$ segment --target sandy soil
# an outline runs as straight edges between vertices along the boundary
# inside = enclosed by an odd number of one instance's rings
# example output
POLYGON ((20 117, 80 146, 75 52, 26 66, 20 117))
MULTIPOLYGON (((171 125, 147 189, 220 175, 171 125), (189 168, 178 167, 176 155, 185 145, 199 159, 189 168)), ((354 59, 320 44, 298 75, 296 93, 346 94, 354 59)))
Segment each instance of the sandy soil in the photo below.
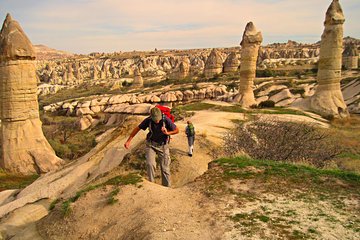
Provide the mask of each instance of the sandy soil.
MULTIPOLYGON (((277 201, 245 201, 240 205, 231 197, 212 199, 201 193, 200 186, 203 182, 201 175, 208 170, 208 164, 212 159, 210 148, 207 144, 211 142, 216 148, 222 144, 222 135, 234 126, 233 119, 244 119, 244 114, 207 111, 199 111, 191 119, 194 124, 197 134, 194 153, 193 157, 187 156, 187 142, 184 130, 186 125, 184 121, 176 123, 182 132, 171 139, 171 146, 173 155, 179 162, 178 171, 172 175, 173 188, 166 188, 146 180, 136 186, 127 186, 119 187, 119 193, 114 197, 119 201, 112 205, 107 203, 108 197, 115 187, 109 186, 88 192, 72 205, 72 212, 65 218, 62 213, 60 204, 46 217, 37 223, 37 228, 43 239, 157 239, 171 240, 177 239, 259 239, 259 235, 245 235, 242 228, 236 228, 234 223, 229 220, 228 215, 238 213, 249 213, 257 209, 267 208, 273 210, 279 209, 284 212, 293 209, 304 216, 300 221, 305 221, 309 213, 314 206, 307 204, 305 200, 294 201, 286 196, 270 195, 266 192, 256 191, 257 187, 249 181, 233 182, 234 188, 247 193, 251 190, 261 198, 268 199, 273 199, 277 201)), ((318 239, 336 239, 340 236, 345 236, 345 239, 356 239, 347 228, 339 227, 343 222, 329 224, 325 221, 318 221, 321 231, 318 239)), ((315 205, 319 212, 329 213, 334 210, 326 204, 315 205)), ((264 235, 269 239, 279 239, 277 233, 269 231, 264 235)), ((351 213, 341 212, 343 219, 351 218, 351 213)), ((311 226, 311 220, 307 220, 305 227, 311 226)), ((314 121, 311 117, 304 120, 314 121)), ((293 229, 302 229, 297 225, 293 229)), ((279 116, 279 118, 287 118, 287 116, 279 116)))
POLYGON ((178 171, 172 176, 173 188, 166 188, 155 183, 151 183, 146 180, 138 187, 128 186, 122 188, 116 197, 119 201, 114 205, 107 204, 107 197, 113 188, 99 189, 88 193, 73 204, 70 216, 63 218, 61 210, 51 212, 49 216, 44 219, 37 225, 40 233, 44 239, 179 239, 222 239, 225 224, 221 224, 213 217, 212 212, 216 209, 205 209, 203 204, 206 200, 202 194, 193 191, 184 185, 192 181, 204 173, 208 168, 208 164, 212 159, 208 147, 204 142, 204 138, 213 140, 216 144, 220 144, 222 135, 233 126, 231 119, 243 118, 243 114, 232 114, 220 112, 202 111, 196 114, 191 119, 196 129, 197 136, 193 157, 187 156, 187 140, 185 134, 186 120, 177 123, 181 133, 172 137, 171 146, 173 155, 179 162, 178 171))

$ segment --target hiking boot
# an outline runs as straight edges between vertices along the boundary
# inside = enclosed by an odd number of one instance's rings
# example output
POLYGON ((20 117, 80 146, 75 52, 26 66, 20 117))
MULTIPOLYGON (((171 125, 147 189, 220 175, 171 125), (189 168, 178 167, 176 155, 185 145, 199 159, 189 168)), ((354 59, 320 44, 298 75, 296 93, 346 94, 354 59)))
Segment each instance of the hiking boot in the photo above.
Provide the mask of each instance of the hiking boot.
POLYGON ((192 157, 192 154, 189 153, 188 156, 192 157))

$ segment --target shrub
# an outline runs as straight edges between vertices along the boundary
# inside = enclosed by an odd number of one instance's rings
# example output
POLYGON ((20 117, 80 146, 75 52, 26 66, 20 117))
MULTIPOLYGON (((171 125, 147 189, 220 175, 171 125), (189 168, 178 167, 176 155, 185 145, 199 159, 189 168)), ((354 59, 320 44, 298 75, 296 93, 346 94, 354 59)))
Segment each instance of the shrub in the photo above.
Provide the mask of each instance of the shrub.
POLYGON ((334 143, 332 138, 321 129, 316 128, 315 126, 304 123, 281 122, 258 119, 252 122, 243 124, 239 123, 238 127, 225 135, 225 152, 229 153, 229 156, 234 156, 241 152, 245 152, 251 157, 257 159, 293 162, 307 162, 319 167, 326 166, 324 164, 342 151, 334 143))
POLYGON ((228 92, 233 91, 234 91, 238 88, 238 84, 235 82, 231 82, 231 83, 226 85, 226 89, 228 92))
POLYGON ((277 75, 274 71, 269 69, 264 69, 266 70, 256 70, 256 77, 275 77, 277 75))
POLYGON ((267 101, 263 101, 259 103, 258 108, 271 108, 275 107, 275 102, 271 100, 265 100, 267 101))

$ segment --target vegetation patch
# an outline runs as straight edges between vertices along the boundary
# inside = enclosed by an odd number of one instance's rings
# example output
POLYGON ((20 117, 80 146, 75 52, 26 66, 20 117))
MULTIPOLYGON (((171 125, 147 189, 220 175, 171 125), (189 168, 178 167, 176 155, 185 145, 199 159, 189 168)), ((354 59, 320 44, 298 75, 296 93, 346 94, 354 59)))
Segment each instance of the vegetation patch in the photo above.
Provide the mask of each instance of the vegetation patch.
POLYGON ((181 110, 182 111, 199 111, 206 110, 221 111, 228 112, 245 113, 246 111, 238 105, 230 106, 223 106, 207 103, 199 102, 195 102, 197 103, 193 103, 181 106, 177 106, 176 108, 181 110))
MULTIPOLYGON (((80 157, 84 155, 94 148, 97 144, 95 140, 97 136, 101 135, 113 126, 106 126, 100 123, 96 127, 82 131, 81 131, 79 126, 77 117, 65 116, 58 116, 51 113, 41 113, 41 119, 43 123, 42 128, 45 136, 57 155, 61 158, 67 160, 72 160, 80 157)), ((104 116, 99 116, 101 123, 101 118, 104 118, 104 116)))
POLYGON ((338 146, 343 149, 342 153, 338 155, 335 160, 340 169, 349 170, 360 173, 360 117, 353 114, 350 118, 344 119, 334 119, 331 123, 331 134, 342 141, 338 141, 338 146))
POLYGON ((77 88, 63 89, 61 90, 55 94, 48 95, 44 96, 39 96, 39 101, 40 109, 45 106, 49 105, 53 103, 66 101, 70 99, 75 99, 84 97, 88 97, 96 95, 102 95, 108 93, 109 89, 111 88, 105 86, 99 85, 91 85, 87 83, 82 84, 76 87, 77 88))
POLYGON ((225 142, 225 152, 232 156, 236 155, 243 152, 254 158, 259 159, 273 160, 293 162, 307 162, 319 167, 325 166, 327 161, 331 160, 335 156, 341 152, 341 151, 335 143, 333 138, 323 129, 319 129, 312 125, 304 123, 281 122, 258 119, 247 124, 240 124, 232 131, 226 134, 224 138, 225 142))
MULTIPOLYGON (((111 185, 115 186, 134 185, 141 182, 142 181, 142 177, 135 173, 130 173, 130 174, 118 176, 115 177, 110 179, 103 183, 95 185, 91 185, 79 191, 72 197, 62 203, 62 207, 61 208, 63 215, 64 216, 68 216, 71 212, 71 204, 76 202, 80 197, 84 196, 87 192, 106 186, 111 185)), ((117 202, 115 198, 115 196, 119 193, 120 189, 114 189, 110 194, 107 201, 109 204, 113 204, 117 202)), ((52 203, 52 208, 53 210, 55 206, 59 201, 52 203)))
POLYGON ((120 191, 120 189, 116 188, 116 189, 112 191, 109 195, 108 199, 107 203, 108 201, 108 204, 112 205, 118 202, 118 199, 115 198, 116 196, 120 191))
POLYGON ((23 175, 19 174, 9 173, 1 169, 0 170, 0 191, 2 191, 10 189, 20 189, 24 188, 29 185, 36 180, 36 179, 40 176, 36 174, 30 175, 23 175))
MULTIPOLYGON (((337 229, 341 229, 348 236, 356 236, 360 227, 360 209, 356 203, 360 195, 360 175, 354 173, 338 170, 320 169, 304 165, 266 160, 257 160, 242 156, 232 158, 221 158, 211 163, 209 171, 201 179, 202 187, 205 195, 217 202, 232 199, 231 207, 225 209, 226 214, 233 223, 236 230, 232 230, 251 239, 269 239, 276 235, 279 239, 313 239, 324 238, 328 232, 321 225, 326 226, 330 225, 337 229)), ((341 233, 332 232, 336 235, 341 233)))
POLYGON ((324 180, 330 178, 336 178, 347 182, 353 185, 354 189, 360 186, 360 175, 355 173, 338 170, 321 169, 309 166, 282 162, 278 162, 270 160, 255 160, 244 156, 240 157, 230 158, 224 158, 214 161, 215 164, 218 164, 224 168, 224 176, 226 179, 243 177, 244 174, 253 177, 257 175, 276 176, 285 178, 290 181, 294 181, 296 183, 300 180, 308 183, 311 182, 326 184, 326 181, 322 181, 321 178, 324 180), (254 167, 257 169, 262 169, 262 171, 250 171, 248 167, 254 167))

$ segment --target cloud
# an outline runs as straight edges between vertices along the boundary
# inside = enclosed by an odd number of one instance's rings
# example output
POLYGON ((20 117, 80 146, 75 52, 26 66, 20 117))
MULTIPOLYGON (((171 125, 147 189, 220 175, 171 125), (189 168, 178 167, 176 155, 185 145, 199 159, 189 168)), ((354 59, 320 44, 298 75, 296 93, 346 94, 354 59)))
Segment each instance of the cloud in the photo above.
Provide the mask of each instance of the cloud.
MULTIPOLYGON (((26 0, 0 0, 1 5, 0 14, 5 15, 5 11, 13 12, 14 18, 18 20, 34 43, 43 43, 52 47, 79 53, 87 53, 93 51, 102 51, 149 50, 155 48, 188 48, 230 46, 237 46, 241 39, 242 33, 247 22, 252 21, 262 31, 265 43, 290 39, 311 42, 319 40, 322 32, 325 13, 330 1, 318 0, 304 0, 300 1, 286 0, 196 0, 135 0, 131 1, 119 0, 65 0, 61 2, 53 0, 44 1, 26 0)), ((345 27, 345 34, 359 37, 360 29, 358 24, 360 5, 352 0, 342 0, 341 3, 344 8, 347 19, 345 27)))

